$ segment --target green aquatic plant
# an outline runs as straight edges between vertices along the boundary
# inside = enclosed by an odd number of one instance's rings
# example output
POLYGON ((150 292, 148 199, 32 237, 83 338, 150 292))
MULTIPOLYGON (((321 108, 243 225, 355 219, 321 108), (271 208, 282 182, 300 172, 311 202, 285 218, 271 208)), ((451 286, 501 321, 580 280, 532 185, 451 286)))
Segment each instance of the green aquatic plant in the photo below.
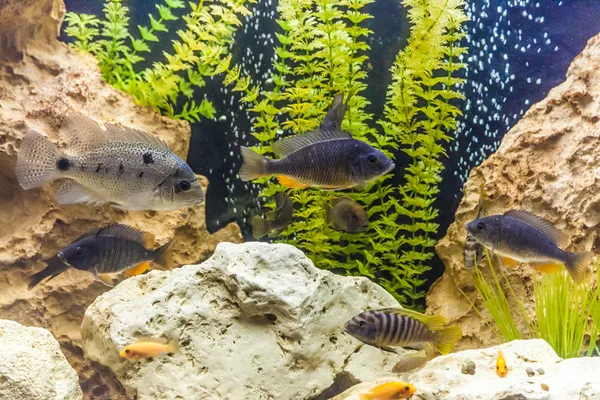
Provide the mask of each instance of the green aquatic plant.
MULTIPOLYGON (((370 103, 362 94, 366 87, 368 52, 367 40, 372 33, 365 25, 371 17, 364 8, 374 0, 280 0, 278 7, 280 32, 276 34, 278 41, 271 90, 250 85, 250 78, 237 66, 229 70, 224 83, 245 94, 241 101, 249 103, 249 109, 256 115, 252 133, 261 143, 252 149, 261 154, 270 153, 272 143, 286 134, 302 133, 318 127, 335 95, 340 92, 350 94, 349 108, 341 128, 351 132, 354 138, 364 141, 390 155, 400 149, 412 159, 405 169, 404 184, 399 188, 385 182, 388 177, 371 183, 363 190, 356 190, 344 194, 366 207, 372 229, 370 234, 353 235, 336 231, 325 224, 323 207, 336 193, 310 189, 290 190, 292 199, 299 207, 293 223, 282 233, 283 241, 303 249, 318 267, 345 271, 348 275, 363 275, 376 280, 406 306, 416 307, 425 295, 419 288, 425 281, 422 275, 428 270, 438 226, 435 222, 438 212, 434 205, 443 168, 441 157, 445 156, 444 143, 452 139, 449 135, 456 126, 456 117, 461 113, 453 101, 463 99, 456 87, 465 81, 456 75, 464 66, 458 59, 467 50, 458 43, 464 36, 461 25, 467 20, 460 0, 436 1, 404 1, 412 27, 408 44, 398 55, 392 67, 392 82, 388 88, 385 118, 377 123, 383 128, 383 132, 377 130, 372 115, 365 110, 370 103)), ((256 181, 268 185, 261 193, 266 198, 286 189, 267 177, 256 181)))
POLYGON ((231 61, 229 47, 233 40, 233 34, 241 24, 240 17, 251 14, 246 5, 257 0, 231 0, 199 1, 186 3, 182 0, 164 0, 162 4, 156 4, 156 15, 149 14, 149 26, 137 25, 137 34, 130 33, 129 8, 120 0, 106 0, 103 10, 104 19, 88 14, 67 13, 65 33, 76 39, 70 46, 91 53, 97 58, 100 70, 106 82, 132 95, 139 104, 148 106, 165 115, 194 122, 203 118, 214 118, 215 111, 210 100, 204 99, 198 103, 193 99, 197 94, 195 90, 204 87, 206 78, 218 75, 227 70, 231 61), (173 52, 163 51, 164 60, 155 62, 149 67, 138 67, 144 59, 144 54, 151 51, 154 43, 159 42, 159 35, 168 32, 171 23, 180 19, 176 14, 178 9, 187 9, 183 18, 186 27, 177 31, 178 39, 173 40, 173 52))
MULTIPOLYGON (((521 301, 516 295, 506 275, 501 271, 496 271, 488 254, 486 266, 492 278, 486 278, 479 265, 473 274, 475 287, 482 299, 483 306, 491 315, 496 327, 505 341, 526 338, 541 338, 548 342, 560 357, 565 358, 579 357, 583 352, 586 332, 592 339, 588 351, 588 356, 594 351, 600 319, 599 288, 594 289, 588 284, 575 284, 569 274, 565 270, 555 273, 544 273, 534 279, 535 317, 533 321, 525 311, 521 301), (527 326, 527 332, 522 332, 518 329, 514 313, 509 305, 508 294, 512 297, 527 326), (502 285, 498 275, 506 282, 502 285), (594 323, 588 324, 590 316, 594 323)), ((471 303, 480 316, 480 311, 471 303)))

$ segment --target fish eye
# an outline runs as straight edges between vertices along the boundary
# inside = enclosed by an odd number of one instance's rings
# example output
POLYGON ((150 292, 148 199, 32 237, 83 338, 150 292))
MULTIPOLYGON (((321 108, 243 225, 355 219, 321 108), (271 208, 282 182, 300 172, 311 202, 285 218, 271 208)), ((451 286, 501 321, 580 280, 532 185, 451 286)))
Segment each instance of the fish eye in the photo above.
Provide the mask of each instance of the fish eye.
POLYGON ((410 389, 410 387, 409 386, 405 386, 405 391, 409 391, 410 389))
POLYGON ((357 214, 353 213, 351 216, 352 219, 356 221, 357 219, 358 221, 358 217, 357 214))
POLYGON ((130 352, 129 348, 128 350, 127 348, 125 351, 126 354, 129 354, 130 352))
POLYGON ((191 189, 191 185, 189 181, 184 181, 186 180, 179 182, 177 186, 182 191, 187 191, 191 189))
POLYGON ((358 325, 360 326, 358 327, 362 327, 360 328, 364 327, 365 323, 364 321, 360 321, 358 325))
POLYGON ((81 247, 77 247, 75 253, 74 252, 75 257, 81 257, 83 255, 83 251, 82 251, 81 247))
POLYGON ((370 165, 374 165, 377 164, 377 157, 373 155, 369 155, 367 159, 367 163, 370 165))
POLYGON ((482 229, 483 231, 485 227, 483 223, 478 223, 476 227, 477 227, 477 229, 481 231, 482 229))

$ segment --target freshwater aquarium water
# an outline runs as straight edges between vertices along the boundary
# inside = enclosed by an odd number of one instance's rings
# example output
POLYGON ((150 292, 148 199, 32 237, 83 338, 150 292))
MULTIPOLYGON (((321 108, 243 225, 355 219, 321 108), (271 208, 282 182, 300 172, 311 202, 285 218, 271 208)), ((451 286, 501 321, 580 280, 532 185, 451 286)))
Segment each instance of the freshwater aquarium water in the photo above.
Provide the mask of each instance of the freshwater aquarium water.
POLYGON ((600 289, 596 257, 600 206, 598 186, 600 99, 600 5, 585 1, 338 0, 10 0, 0 7, 0 178, 4 226, 0 232, 0 293, 0 371, 0 399, 191 399, 306 400, 479 399, 593 399, 600 391, 598 344, 600 332, 600 289))

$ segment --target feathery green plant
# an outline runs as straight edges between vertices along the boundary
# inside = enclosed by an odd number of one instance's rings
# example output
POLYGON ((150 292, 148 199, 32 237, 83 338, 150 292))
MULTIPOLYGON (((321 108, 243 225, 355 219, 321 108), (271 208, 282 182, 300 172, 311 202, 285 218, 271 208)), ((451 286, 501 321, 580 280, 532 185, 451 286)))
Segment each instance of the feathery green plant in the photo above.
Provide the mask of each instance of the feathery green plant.
POLYGON ((505 279, 505 289, 501 285, 489 255, 487 264, 493 277, 493 283, 488 282, 478 265, 474 274, 475 287, 483 299, 483 305, 490 314, 502 336, 507 341, 523 338, 541 338, 547 341, 561 358, 577 357, 581 355, 584 345, 585 334, 589 332, 591 339, 587 354, 591 355, 595 347, 595 340, 598 336, 598 330, 600 319, 600 303, 599 299, 600 291, 597 284, 594 290, 587 284, 576 285, 564 270, 556 273, 546 274, 536 277, 534 283, 535 317, 536 323, 534 324, 523 308, 521 301, 517 298, 511 285, 505 274, 500 272, 505 279), (519 331, 509 305, 505 291, 510 292, 529 328, 525 334, 519 331), (588 321, 591 317, 594 322, 591 326, 588 321))
POLYGON ((165 115, 194 122, 203 118, 214 118, 215 111, 210 100, 204 99, 199 104, 193 99, 196 89, 204 87, 206 78, 218 75, 228 69, 231 59, 229 49, 233 34, 241 24, 240 17, 251 14, 246 5, 257 0, 201 0, 188 3, 189 11, 183 18, 186 27, 177 31, 178 39, 173 41, 173 53, 163 52, 165 60, 146 68, 138 68, 139 63, 145 60, 143 54, 151 51, 152 44, 159 41, 159 35, 168 31, 168 24, 179 19, 174 10, 187 8, 183 0, 164 0, 164 4, 156 4, 157 15, 149 14, 149 26, 138 26, 139 35, 130 34, 129 17, 129 8, 119 0, 106 0, 104 7, 104 20, 88 14, 67 13, 65 33, 76 39, 71 45, 75 48, 92 53, 97 58, 100 70, 106 82, 132 95, 139 104, 148 106, 165 115))
MULTIPOLYGON (((370 184, 362 191, 352 191, 344 194, 365 206, 372 226, 370 234, 352 235, 336 231, 325 224, 323 204, 337 194, 311 189, 289 190, 293 201, 300 206, 294 222, 281 234, 283 241, 303 249, 319 268, 341 269, 350 275, 362 275, 375 279, 406 306, 415 307, 425 294, 418 288, 425 282, 421 275, 428 270, 438 225, 433 222, 438 212, 433 206, 443 165, 439 159, 444 155, 443 143, 451 138, 444 133, 454 130, 460 110, 450 101, 463 98, 454 88, 464 81, 454 75, 465 65, 458 62, 458 57, 467 51, 457 43, 464 37, 460 27, 467 19, 462 8, 463 0, 435 1, 403 1, 413 26, 411 36, 405 49, 399 53, 392 67, 392 83, 388 89, 388 104, 385 110, 386 119, 378 122, 384 129, 380 133, 372 124, 373 117, 365 111, 370 102, 361 94, 366 88, 367 39, 372 33, 364 24, 371 17, 363 9, 374 0, 280 0, 278 4, 280 33, 276 34, 278 41, 272 90, 266 91, 249 85, 249 79, 237 66, 229 70, 225 83, 233 86, 233 91, 241 91, 256 117, 252 133, 261 143, 253 149, 262 154, 271 152, 271 143, 283 136, 285 131, 295 134, 317 128, 337 92, 352 94, 342 128, 351 132, 354 138, 364 141, 390 155, 400 147, 413 160, 406 169, 404 186, 397 188, 385 183, 386 177, 370 184), (395 199, 400 194, 402 201, 395 199)), ((270 184, 261 192, 265 198, 286 189, 267 178, 256 181, 270 184)))

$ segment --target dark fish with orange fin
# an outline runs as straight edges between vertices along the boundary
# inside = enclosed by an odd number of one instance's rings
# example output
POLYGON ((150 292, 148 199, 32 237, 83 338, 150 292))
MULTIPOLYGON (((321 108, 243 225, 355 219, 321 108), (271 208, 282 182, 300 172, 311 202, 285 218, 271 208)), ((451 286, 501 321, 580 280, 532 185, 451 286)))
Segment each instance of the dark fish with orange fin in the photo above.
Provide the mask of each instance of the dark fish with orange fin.
POLYGON ((374 180, 392 170, 396 166, 385 154, 364 142, 353 139, 350 133, 339 130, 347 105, 341 103, 341 96, 337 96, 330 111, 318 129, 310 132, 281 139, 273 144, 272 149, 278 159, 270 159, 242 146, 241 151, 243 163, 239 173, 241 180, 248 181, 262 177, 275 175, 283 186, 293 188, 313 187, 328 190, 337 190, 365 186, 367 182, 374 180))
POLYGON ((293 212, 293 202, 287 194, 283 192, 278 192, 275 196, 275 202, 276 206, 274 210, 266 213, 266 219, 259 216, 254 216, 252 220, 253 236, 257 240, 268 234, 270 237, 274 237, 278 235, 289 225, 292 220, 293 212))
POLYGON ((423 350, 428 349, 431 345, 443 355, 448 354, 462 335, 461 329, 457 326, 444 327, 446 320, 440 316, 429 316, 412 310, 399 308, 388 308, 390 309, 372 310, 366 311, 356 316, 345 324, 345 332, 365 343, 379 348, 385 351, 396 352, 393 347, 400 347, 423 350))
POLYGON ((563 263, 575 282, 579 283, 584 280, 587 268, 595 253, 589 251, 579 252, 568 252, 561 249, 566 243, 567 237, 551 225, 549 222, 527 212, 514 210, 501 215, 495 215, 479 219, 467 224, 467 229, 477 241, 489 249, 500 258, 507 267, 514 267, 518 262, 529 263, 539 271, 547 273, 558 271, 563 263))
POLYGON ((116 224, 97 229, 93 229, 68 246, 58 253, 57 258, 65 264, 76 269, 88 271, 94 274, 96 278, 107 285, 112 287, 112 275, 122 273, 127 276, 139 275, 147 270, 153 262, 169 269, 172 268, 171 242, 155 250, 149 248, 154 242, 154 237, 150 234, 135 229, 125 225, 116 224))

